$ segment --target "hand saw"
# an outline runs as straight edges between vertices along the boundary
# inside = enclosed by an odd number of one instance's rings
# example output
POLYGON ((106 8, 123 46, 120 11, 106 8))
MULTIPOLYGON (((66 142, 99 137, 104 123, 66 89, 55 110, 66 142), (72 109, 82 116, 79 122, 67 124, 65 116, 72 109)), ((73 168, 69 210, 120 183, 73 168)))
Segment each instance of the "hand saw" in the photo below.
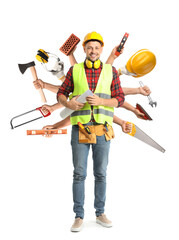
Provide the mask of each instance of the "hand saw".
POLYGON ((21 114, 12 118, 10 122, 11 128, 12 129, 14 129, 15 128, 31 122, 39 119, 45 117, 49 116, 51 113, 49 112, 46 114, 43 113, 42 108, 43 107, 38 107, 38 108, 31 110, 27 112, 21 114), (38 117, 34 119, 32 119, 28 121, 15 126, 13 126, 12 121, 17 118, 25 115, 29 113, 31 113, 37 110, 38 110, 39 110, 42 115, 43 116, 38 117))
POLYGON ((145 133, 138 127, 132 123, 131 122, 127 122, 127 124, 131 124, 132 125, 132 129, 130 133, 127 133, 131 136, 135 137, 140 140, 149 145, 160 151, 164 153, 165 151, 166 150, 157 143, 150 137, 145 133))
POLYGON ((47 135, 62 134, 67 134, 67 129, 42 129, 40 130, 27 130, 27 135, 47 135))

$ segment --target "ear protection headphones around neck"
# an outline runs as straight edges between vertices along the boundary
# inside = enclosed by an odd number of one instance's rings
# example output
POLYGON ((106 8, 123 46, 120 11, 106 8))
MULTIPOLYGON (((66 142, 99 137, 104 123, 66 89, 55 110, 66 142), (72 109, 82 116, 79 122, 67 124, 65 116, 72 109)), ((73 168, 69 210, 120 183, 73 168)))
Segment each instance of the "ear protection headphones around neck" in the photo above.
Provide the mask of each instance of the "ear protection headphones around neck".
POLYGON ((87 60, 86 58, 85 63, 88 69, 89 68, 93 68, 98 69, 100 67, 101 61, 99 59, 94 62, 93 62, 88 59, 87 60))

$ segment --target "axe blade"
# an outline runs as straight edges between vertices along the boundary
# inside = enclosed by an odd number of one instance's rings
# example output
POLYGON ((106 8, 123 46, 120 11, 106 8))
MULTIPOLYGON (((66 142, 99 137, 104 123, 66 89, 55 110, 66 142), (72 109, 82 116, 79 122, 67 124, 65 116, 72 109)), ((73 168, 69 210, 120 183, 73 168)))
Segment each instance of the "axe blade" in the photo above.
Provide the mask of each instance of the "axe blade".
POLYGON ((33 61, 25 64, 18 64, 19 69, 22 74, 24 74, 24 72, 25 72, 27 68, 35 66, 35 62, 33 61))

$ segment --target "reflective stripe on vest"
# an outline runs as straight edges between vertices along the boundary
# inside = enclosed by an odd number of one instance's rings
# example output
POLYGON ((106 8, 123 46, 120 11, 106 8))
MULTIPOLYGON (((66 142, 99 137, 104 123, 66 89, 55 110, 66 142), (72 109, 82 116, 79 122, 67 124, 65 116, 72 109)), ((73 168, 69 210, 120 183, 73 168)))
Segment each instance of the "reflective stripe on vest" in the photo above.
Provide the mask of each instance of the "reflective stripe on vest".
MULTIPOLYGON (((103 64, 103 68, 102 68, 94 94, 95 94, 101 98, 107 99, 111 99, 111 94, 112 72, 112 66, 109 64, 103 64)), ((79 63, 81 64, 75 64, 73 68, 73 74, 74 90, 72 94, 73 97, 82 94, 89 89, 85 71, 84 67, 84 63, 79 63)), ((96 122, 104 124, 106 120, 110 125, 112 125, 113 119, 114 108, 110 107, 102 106, 93 106, 93 115, 96 122)), ((83 124, 84 124, 88 123, 91 119, 91 107, 87 102, 84 107, 81 109, 72 113, 71 116, 71 123, 72 125, 76 125, 79 121, 83 124)))

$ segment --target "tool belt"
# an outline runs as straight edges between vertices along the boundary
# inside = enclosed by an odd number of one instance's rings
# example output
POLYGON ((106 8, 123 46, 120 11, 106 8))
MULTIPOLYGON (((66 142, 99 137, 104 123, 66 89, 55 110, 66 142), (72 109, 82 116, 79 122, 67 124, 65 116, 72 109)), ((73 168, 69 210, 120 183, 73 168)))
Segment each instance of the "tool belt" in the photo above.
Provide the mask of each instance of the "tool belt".
POLYGON ((97 140, 96 141, 97 137, 95 136, 100 136, 105 135, 106 142, 107 141, 108 141, 115 137, 114 134, 114 132, 112 126, 108 126, 107 130, 104 125, 89 125, 88 127, 91 133, 92 134, 87 134, 87 135, 83 133, 81 129, 79 127, 79 143, 91 143, 96 144, 97 140))

